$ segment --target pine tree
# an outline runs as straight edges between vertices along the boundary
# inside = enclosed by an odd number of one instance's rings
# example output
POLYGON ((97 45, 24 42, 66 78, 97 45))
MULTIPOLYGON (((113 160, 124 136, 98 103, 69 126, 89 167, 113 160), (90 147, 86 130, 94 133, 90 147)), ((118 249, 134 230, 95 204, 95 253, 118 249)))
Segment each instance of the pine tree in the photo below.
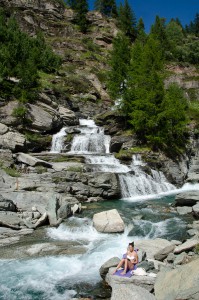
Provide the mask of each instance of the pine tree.
POLYGON ((145 32, 145 26, 142 18, 140 18, 137 25, 137 37, 139 40, 140 41, 141 41, 144 45, 147 39, 147 34, 145 32))
POLYGON ((94 4, 95 9, 99 11, 103 14, 109 17, 116 17, 117 15, 117 8, 115 0, 96 0, 94 4))
POLYGON ((167 37, 166 32, 166 28, 165 21, 167 21, 163 18, 158 17, 160 16, 156 16, 155 22, 152 26, 151 28, 151 32, 154 36, 159 41, 162 48, 162 51, 163 49, 165 53, 167 51, 171 48, 170 47, 167 37))
POLYGON ((125 35, 121 33, 116 36, 113 41, 113 48, 110 54, 110 61, 109 59, 110 70, 108 74, 108 87, 110 94, 113 98, 114 99, 122 98, 125 90, 126 88, 126 84, 128 69, 130 61, 130 51, 131 53, 130 44, 130 40, 125 35))
POLYGON ((132 39, 134 40, 136 38, 137 32, 136 23, 136 19, 135 14, 128 2, 128 0, 125 0, 124 2, 124 6, 121 2, 119 9, 118 18, 119 26, 124 33, 132 39))
POLYGON ((77 14, 76 21, 79 26, 81 31, 85 34, 88 28, 88 21, 86 16, 88 11, 88 4, 87 0, 78 0, 76 6, 75 11, 76 9, 77 14))

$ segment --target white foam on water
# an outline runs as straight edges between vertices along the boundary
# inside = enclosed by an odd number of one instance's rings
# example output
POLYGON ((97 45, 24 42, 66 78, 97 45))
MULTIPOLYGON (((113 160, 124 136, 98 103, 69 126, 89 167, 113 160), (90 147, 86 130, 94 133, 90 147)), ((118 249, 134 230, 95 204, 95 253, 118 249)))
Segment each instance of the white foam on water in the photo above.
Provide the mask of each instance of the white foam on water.
POLYGON ((53 135, 51 148, 50 152, 53 153, 60 153, 64 148, 64 138, 67 134, 66 131, 66 127, 63 127, 59 132, 54 135, 53 135))
POLYGON ((79 119, 79 122, 80 126, 96 127, 97 127, 94 121, 95 120, 89 119, 79 119))

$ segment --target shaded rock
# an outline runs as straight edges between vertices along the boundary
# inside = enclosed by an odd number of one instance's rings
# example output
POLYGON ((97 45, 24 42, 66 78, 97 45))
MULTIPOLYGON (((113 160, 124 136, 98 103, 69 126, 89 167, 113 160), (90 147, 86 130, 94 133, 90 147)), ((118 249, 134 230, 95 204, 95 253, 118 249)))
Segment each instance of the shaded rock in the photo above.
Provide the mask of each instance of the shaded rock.
POLYGON ((26 144, 26 140, 24 136, 18 132, 12 132, 10 131, 4 134, 5 135, 0 135, 0 147, 5 149, 9 149, 13 151, 19 151, 25 148, 26 144))
POLYGON ((51 193, 49 194, 48 203, 46 209, 49 221, 49 224, 52 226, 57 226, 58 224, 57 212, 59 208, 59 200, 60 196, 59 194, 51 193))
POLYGON ((197 204, 192 207, 193 215, 197 218, 199 219, 199 201, 197 204))
POLYGON ((141 262, 136 266, 140 268, 144 268, 146 272, 153 270, 154 270, 155 266, 154 267, 154 262, 152 261, 143 261, 141 262))
POLYGON ((169 253, 167 257, 167 262, 169 263, 173 263, 175 259, 175 257, 176 257, 174 253, 169 253))
POLYGON ((103 264, 100 268, 99 273, 100 271, 100 276, 101 276, 104 281, 106 276, 106 275, 108 272, 109 268, 113 267, 117 267, 117 266, 120 261, 121 260, 117 257, 114 257, 110 259, 103 264))
POLYGON ((11 150, 5 149, 7 150, 1 149, 0 150, 0 162, 3 168, 4 167, 8 168, 10 167, 14 164, 14 160, 13 159, 11 150))
POLYGON ((188 299, 197 300, 199 299, 199 259, 198 259, 191 262, 176 269, 170 271, 164 272, 160 272, 157 277, 155 284, 155 295, 157 300, 171 300, 175 299, 188 300, 188 299))
POLYGON ((181 207, 177 207, 177 211, 180 215, 184 215, 192 212, 192 208, 187 206, 183 206, 181 207))
MULTIPOLYGON (((155 281, 155 277, 147 276, 138 276, 134 275, 131 277, 130 278, 122 277, 116 275, 112 275, 113 271, 114 273, 115 268, 110 268, 108 274, 107 274, 105 279, 106 281, 112 288, 113 289, 115 284, 123 284, 127 286, 136 285, 137 287, 141 287, 150 292, 151 291, 153 290, 155 281)), ((129 299, 133 299, 135 298, 131 298, 129 299)), ((141 297, 140 299, 142 299, 141 297)))
POLYGON ((176 254, 180 253, 184 251, 187 251, 193 249, 198 243, 199 245, 199 240, 191 239, 188 240, 184 243, 183 244, 178 246, 174 249, 174 253, 176 254))
POLYGON ((0 135, 2 135, 8 132, 9 128, 4 124, 0 123, 0 135))
POLYGON ((187 257, 188 257, 186 253, 187 252, 183 252, 181 253, 175 257, 174 263, 175 267, 177 265, 185 264, 187 261, 187 257))
POLYGON ((117 210, 115 209, 107 211, 105 211, 100 213, 94 214, 93 219, 93 225, 96 229, 97 231, 106 233, 123 232, 124 230, 124 223, 117 210))
POLYGON ((71 206, 67 203, 62 205, 61 206, 58 210, 57 213, 57 217, 60 218, 65 219, 69 217, 69 215, 70 217, 72 213, 71 210, 71 206))
POLYGON ((18 101, 9 101, 6 105, 0 108, 0 112, 1 122, 9 126, 10 125, 17 125, 18 123, 17 118, 13 116, 13 112, 18 106, 18 101))
POLYGON ((28 154, 22 153, 18 153, 17 155, 16 153, 16 157, 17 161, 33 167, 38 166, 43 166, 48 168, 52 168, 52 164, 49 163, 45 161, 38 159, 37 158, 32 156, 28 154))
POLYGON ((78 125, 78 123, 79 123, 77 118, 74 112, 62 106, 59 106, 59 110, 58 111, 62 120, 64 125, 70 125, 68 126, 78 125))
POLYGON ((18 217, 17 213, 13 212, 0 212, 0 226, 2 226, 14 229, 20 229, 20 225, 24 223, 23 222, 22 219, 18 217))
POLYGON ((38 221, 34 224, 33 228, 36 228, 46 224, 47 222, 48 216, 46 212, 37 220, 38 221))
POLYGON ((0 211, 11 211, 16 212, 17 208, 16 210, 16 205, 14 204, 12 200, 8 200, 4 199, 0 194, 0 211))
POLYGON ((175 247, 175 245, 170 245, 166 247, 157 252, 154 256, 155 259, 161 261, 162 261, 167 257, 170 252, 174 252, 173 251, 175 247))
POLYGON ((36 103, 38 104, 29 104, 29 112, 32 123, 31 124, 31 128, 35 129, 39 131, 44 132, 49 131, 58 127, 61 126, 61 122, 60 121, 58 112, 51 107, 45 104, 43 104, 39 102, 36 103))
POLYGON ((197 190, 195 191, 187 191, 176 195, 175 200, 176 206, 192 206, 196 204, 199 200, 199 189, 197 192, 197 190))

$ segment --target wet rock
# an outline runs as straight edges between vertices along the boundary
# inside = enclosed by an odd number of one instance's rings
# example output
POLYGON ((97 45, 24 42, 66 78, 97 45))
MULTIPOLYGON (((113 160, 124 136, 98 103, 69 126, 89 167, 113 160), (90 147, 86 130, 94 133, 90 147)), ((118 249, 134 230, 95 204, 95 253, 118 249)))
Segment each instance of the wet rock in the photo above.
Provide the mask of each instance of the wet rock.
POLYGON ((199 190, 197 191, 187 191, 176 195, 175 199, 176 205, 177 206, 192 206, 196 204, 199 200, 199 190))
POLYGON ((155 252, 154 258, 157 260, 162 261, 167 257, 169 253, 173 252, 173 251, 175 247, 175 245, 170 245, 162 249, 156 253, 155 252))
POLYGON ((58 218, 66 219, 67 218, 70 216, 71 216, 72 212, 71 211, 71 205, 70 205, 67 203, 66 203, 62 205, 61 206, 58 210, 57 213, 58 218))
POLYGON ((104 281, 106 276, 106 275, 108 272, 109 268, 113 267, 117 267, 117 266, 120 261, 121 260, 117 257, 114 257, 110 259, 103 264, 100 268, 99 273, 100 271, 100 276, 101 276, 104 281))
POLYGON ((178 254, 184 251, 187 251, 193 249, 198 243, 199 245, 199 240, 197 239, 198 240, 192 239, 194 240, 190 239, 188 240, 184 243, 181 245, 177 246, 174 250, 174 254, 178 254))
POLYGON ((183 215, 185 215, 192 212, 192 208, 187 206, 181 206, 183 207, 178 207, 176 208, 178 213, 178 214, 183 215))
POLYGON ((114 210, 105 211, 100 213, 94 214, 93 219, 93 226, 95 227, 97 231, 106 233, 123 232, 124 230, 124 223, 122 219, 116 209, 112 209, 114 210))
POLYGON ((180 299, 190 299, 195 300, 199 299, 199 258, 187 264, 170 271, 165 272, 160 272, 157 277, 155 284, 155 296, 157 300, 180 299))
POLYGON ((50 225, 53 226, 57 226, 58 223, 57 212, 59 208, 59 200, 60 196, 59 194, 51 193, 49 195, 48 203, 46 209, 50 225))

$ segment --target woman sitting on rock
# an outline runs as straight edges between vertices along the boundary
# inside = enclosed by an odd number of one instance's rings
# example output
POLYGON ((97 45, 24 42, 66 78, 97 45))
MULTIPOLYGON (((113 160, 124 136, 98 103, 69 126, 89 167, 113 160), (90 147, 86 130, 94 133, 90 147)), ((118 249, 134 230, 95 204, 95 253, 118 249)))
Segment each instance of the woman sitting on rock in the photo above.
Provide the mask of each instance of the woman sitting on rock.
POLYGON ((138 262, 138 257, 137 253, 134 249, 134 242, 131 243, 130 242, 127 251, 127 253, 123 255, 123 256, 122 260, 121 260, 113 273, 114 275, 118 270, 119 268, 124 267, 124 271, 119 275, 125 275, 128 269, 129 270, 133 270, 138 262))

